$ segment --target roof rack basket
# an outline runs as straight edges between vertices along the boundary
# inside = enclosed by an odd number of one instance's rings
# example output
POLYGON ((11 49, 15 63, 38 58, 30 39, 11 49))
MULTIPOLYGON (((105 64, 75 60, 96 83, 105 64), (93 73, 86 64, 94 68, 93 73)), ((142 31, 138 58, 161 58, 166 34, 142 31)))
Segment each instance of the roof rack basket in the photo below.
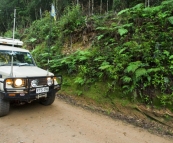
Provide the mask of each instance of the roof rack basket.
POLYGON ((23 46, 23 42, 18 39, 14 39, 14 40, 11 38, 0 37, 0 45, 11 45, 16 47, 20 47, 23 46))

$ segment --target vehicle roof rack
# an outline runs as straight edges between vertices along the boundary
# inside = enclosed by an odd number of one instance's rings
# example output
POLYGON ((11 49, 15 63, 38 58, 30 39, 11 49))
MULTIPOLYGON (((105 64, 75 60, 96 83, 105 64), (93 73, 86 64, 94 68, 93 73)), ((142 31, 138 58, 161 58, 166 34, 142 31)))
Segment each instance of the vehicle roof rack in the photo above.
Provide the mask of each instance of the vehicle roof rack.
POLYGON ((23 46, 23 42, 18 39, 14 39, 14 41, 12 38, 0 37, 0 45, 11 45, 12 46, 19 47, 23 46))

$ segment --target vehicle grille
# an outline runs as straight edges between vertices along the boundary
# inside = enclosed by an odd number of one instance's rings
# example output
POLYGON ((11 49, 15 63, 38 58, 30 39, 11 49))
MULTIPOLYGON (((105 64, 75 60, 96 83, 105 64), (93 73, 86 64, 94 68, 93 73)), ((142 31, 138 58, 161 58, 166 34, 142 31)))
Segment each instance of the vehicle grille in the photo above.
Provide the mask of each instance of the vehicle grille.
POLYGON ((29 84, 31 88, 31 81, 36 80, 37 80, 38 84, 38 86, 42 86, 47 85, 47 78, 35 78, 37 79, 32 78, 34 79, 29 79, 29 84))

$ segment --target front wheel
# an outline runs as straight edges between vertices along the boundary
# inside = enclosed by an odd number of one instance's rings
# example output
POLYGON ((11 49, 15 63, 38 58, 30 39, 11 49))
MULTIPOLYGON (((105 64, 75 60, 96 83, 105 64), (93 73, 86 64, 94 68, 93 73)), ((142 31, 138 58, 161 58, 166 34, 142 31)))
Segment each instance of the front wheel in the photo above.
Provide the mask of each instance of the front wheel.
POLYGON ((49 92, 51 93, 47 93, 47 97, 42 99, 40 99, 40 103, 43 105, 47 106, 52 104, 54 102, 55 98, 55 92, 49 92))
POLYGON ((3 98, 3 96, 0 92, 0 117, 7 115, 9 113, 10 105, 9 101, 5 101, 3 98))

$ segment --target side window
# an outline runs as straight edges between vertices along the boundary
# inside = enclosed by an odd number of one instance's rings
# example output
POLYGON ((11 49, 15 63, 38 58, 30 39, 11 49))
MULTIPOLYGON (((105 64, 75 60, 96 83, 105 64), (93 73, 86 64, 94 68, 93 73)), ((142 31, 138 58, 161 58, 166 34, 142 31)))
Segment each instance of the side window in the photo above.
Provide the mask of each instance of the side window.
POLYGON ((28 53, 24 55, 24 61, 29 64, 33 64, 32 58, 30 54, 29 55, 28 53))
POLYGON ((0 52, 0 65, 7 64, 8 64, 9 60, 9 58, 8 54, 7 54, 4 52, 0 52))

